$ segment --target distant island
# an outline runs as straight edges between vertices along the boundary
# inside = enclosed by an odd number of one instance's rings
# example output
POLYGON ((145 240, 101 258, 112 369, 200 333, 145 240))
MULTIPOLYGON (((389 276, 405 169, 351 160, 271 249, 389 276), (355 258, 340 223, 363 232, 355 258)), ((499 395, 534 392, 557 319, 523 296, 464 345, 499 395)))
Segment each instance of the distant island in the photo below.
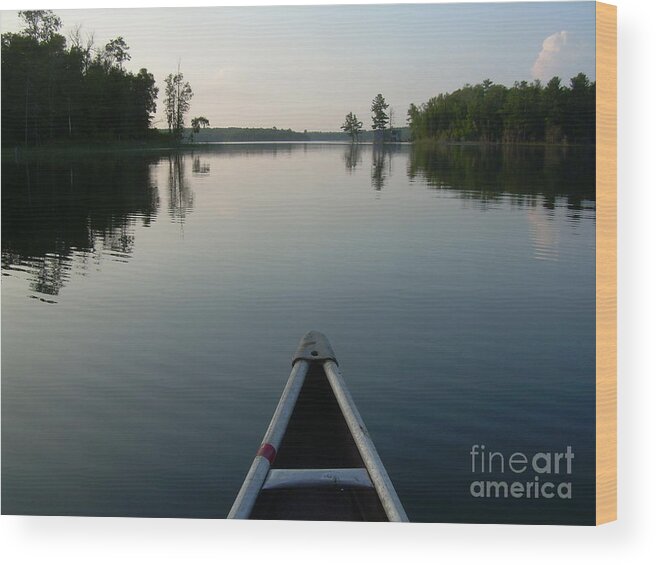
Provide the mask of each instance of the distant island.
MULTIPOLYGON (((194 142, 301 142, 305 141, 310 142, 324 141, 329 142, 351 142, 350 134, 338 131, 306 131, 300 132, 289 129, 282 129, 275 127, 268 128, 216 127, 210 127, 193 134, 194 142)), ((409 127, 394 128, 398 141, 410 141, 411 132, 409 127)), ((366 142, 373 142, 375 133, 371 131, 362 131, 359 136, 359 141, 366 142)), ((190 129, 185 131, 187 136, 193 133, 190 129)))

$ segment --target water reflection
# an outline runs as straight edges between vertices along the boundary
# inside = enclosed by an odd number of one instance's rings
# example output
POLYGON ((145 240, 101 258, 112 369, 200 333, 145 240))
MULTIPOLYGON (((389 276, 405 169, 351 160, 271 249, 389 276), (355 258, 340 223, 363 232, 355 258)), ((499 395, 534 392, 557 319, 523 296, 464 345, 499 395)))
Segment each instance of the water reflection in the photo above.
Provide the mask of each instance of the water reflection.
POLYGON ((209 161, 201 161, 201 157, 197 155, 193 156, 192 173, 195 175, 209 175, 210 171, 210 165, 209 161))
MULTIPOLYGON (((182 227, 185 221, 187 214, 193 209, 194 201, 194 194, 189 184, 185 174, 185 156, 180 153, 175 153, 168 156, 168 172, 169 214, 172 220, 177 223, 182 227)), ((192 168, 193 172, 195 165, 195 159, 192 168)), ((200 159, 198 166, 200 172, 200 159)), ((209 166, 206 171, 209 172, 209 166)))
POLYGON ((156 219, 159 203, 158 189, 152 179, 152 167, 158 158, 139 156, 87 156, 82 160, 38 160, 26 163, 2 163, 2 275, 27 275, 30 290, 38 294, 31 297, 46 302, 53 301, 37 295, 57 296, 66 284, 74 270, 85 273, 108 255, 112 261, 126 261, 134 252, 134 231, 137 224, 148 226, 156 219))
POLYGON ((211 163, 216 159, 242 158, 246 168, 250 158, 302 155, 302 159, 313 158, 325 152, 329 161, 341 155, 346 175, 362 171, 363 161, 371 157, 370 182, 376 194, 386 187, 403 190, 409 179, 431 189, 443 191, 483 209, 499 207, 504 202, 529 210, 527 217, 536 258, 556 260, 563 223, 549 221, 556 214, 564 214, 569 222, 577 222, 582 218, 595 219, 595 182, 594 149, 578 147, 466 146, 391 146, 352 144, 341 148, 307 144, 263 144, 201 145, 191 153, 97 155, 70 159, 41 159, 28 162, 4 163, 2 170, 2 275, 28 278, 32 298, 46 301, 58 295, 74 273, 85 275, 98 267, 102 261, 127 262, 136 250, 135 228, 139 225, 149 226, 157 216, 160 205, 158 185, 166 193, 168 217, 182 229, 195 204, 194 182, 210 175, 211 163), (393 171, 393 158, 403 159, 403 167, 393 171))
POLYGON ((388 177, 391 173, 391 169, 387 171, 387 160, 391 168, 391 156, 388 160, 389 152, 386 146, 376 144, 373 147, 372 159, 371 178, 372 187, 377 191, 382 190, 388 177))
POLYGON ((214 143, 198 144, 194 151, 202 156, 219 155, 222 157, 235 157, 240 158, 254 156, 268 155, 273 157, 282 156, 286 157, 298 152, 306 152, 308 147, 313 144, 301 143, 249 142, 237 143, 214 143))
POLYGON ((393 164, 394 156, 401 153, 407 152, 408 148, 397 144, 390 145, 372 144, 371 186, 377 191, 381 191, 393 175, 393 164))
POLYGON ((345 168, 348 173, 353 173, 362 162, 362 147, 358 144, 351 144, 346 147, 344 152, 343 157, 345 168))
POLYGON ((527 217, 531 227, 531 235, 534 252, 534 258, 540 260, 557 261, 559 256, 559 248, 560 232, 557 222, 555 222, 553 216, 541 214, 530 208, 527 212, 527 217))
POLYGON ((420 145, 412 147, 407 172, 410 180, 421 180, 434 189, 457 191, 459 198, 476 200, 483 208, 496 203, 503 198, 510 198, 512 204, 526 206, 541 206, 552 211, 555 207, 557 198, 565 198, 569 220, 581 219, 581 211, 595 211, 595 170, 594 147, 571 147, 549 146, 543 147, 521 146, 498 146, 492 145, 472 146, 420 145))

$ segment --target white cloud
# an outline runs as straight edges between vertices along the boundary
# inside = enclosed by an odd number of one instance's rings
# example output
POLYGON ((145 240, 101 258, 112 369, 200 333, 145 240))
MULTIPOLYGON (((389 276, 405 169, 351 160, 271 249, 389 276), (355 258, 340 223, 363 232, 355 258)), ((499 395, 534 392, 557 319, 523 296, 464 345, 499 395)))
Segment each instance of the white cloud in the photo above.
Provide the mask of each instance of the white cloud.
POLYGON ((543 42, 542 49, 534 63, 532 69, 532 75, 534 79, 539 79, 543 81, 547 81, 554 76, 559 76, 564 79, 570 78, 570 72, 575 74, 580 71, 576 69, 580 47, 573 39, 572 34, 564 30, 555 33, 547 37, 543 42))

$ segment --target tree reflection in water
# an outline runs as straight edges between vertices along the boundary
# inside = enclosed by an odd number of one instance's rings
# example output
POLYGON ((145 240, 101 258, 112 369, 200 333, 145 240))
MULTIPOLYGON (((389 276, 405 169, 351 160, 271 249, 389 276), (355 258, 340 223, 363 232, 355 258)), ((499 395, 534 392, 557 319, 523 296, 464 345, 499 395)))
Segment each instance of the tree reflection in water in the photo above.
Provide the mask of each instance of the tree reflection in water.
MULTIPOLYGON (((186 216, 193 208, 194 198, 194 194, 189 185, 185 173, 185 156, 178 152, 168 155, 168 181, 169 203, 168 210, 172 221, 179 224, 182 231, 186 216)), ((192 163, 192 172, 195 166, 192 163)))
MULTIPOLYGON (((134 229, 138 222, 147 227, 156 218, 159 205, 158 189, 152 178, 151 167, 159 159, 155 156, 98 155, 93 157, 73 158, 66 160, 53 158, 19 163, 4 163, 2 169, 2 275, 9 276, 14 272, 28 273, 29 288, 40 295, 57 296, 68 281, 72 271, 85 273, 99 264, 104 255, 109 255, 113 261, 127 261, 134 251, 134 229)), ((44 302, 53 302, 40 296, 32 296, 44 302)))
POLYGON ((209 161, 201 161, 200 156, 196 155, 192 155, 193 159, 192 168, 192 173, 195 175, 208 175, 210 172, 210 165, 209 161))
POLYGON ((352 143, 346 147, 343 156, 346 171, 349 173, 353 173, 362 162, 362 150, 360 144, 352 143))
MULTIPOLYGON (((289 155, 295 151, 308 151, 307 147, 292 145, 225 145, 188 154, 175 152, 160 154, 109 154, 59 159, 52 157, 2 164, 2 275, 27 277, 35 298, 45 301, 60 294, 73 272, 84 274, 98 268, 102 260, 128 261, 135 249, 135 227, 150 225, 157 216, 160 204, 157 183, 168 190, 168 217, 183 228, 187 215, 194 208, 194 194, 185 170, 186 159, 190 159, 192 176, 196 177, 210 174, 210 153, 220 153, 224 159, 263 155, 289 155)), ((450 191, 462 200, 485 208, 504 200, 515 206, 547 210, 550 214, 564 205, 568 220, 576 222, 595 213, 595 170, 594 147, 415 144, 411 146, 374 145, 371 149, 370 184, 377 193, 392 181, 392 159, 395 154, 407 162, 407 177, 430 190, 450 191)), ((553 252, 558 241, 547 215, 530 215, 536 256, 545 259, 558 257, 553 252)), ((365 145, 348 145, 342 154, 346 175, 357 172, 370 148, 365 145)))
MULTIPOLYGON (((389 152, 387 148, 383 145, 378 144, 374 144, 372 156, 371 181, 372 185, 376 191, 381 191, 385 184, 388 175, 388 171, 386 171, 386 163, 389 152)), ((391 158, 390 160, 390 168, 391 166, 391 158)))
POLYGON ((412 145, 407 173, 410 180, 420 179, 433 189, 457 191, 459 198, 476 201, 484 207, 503 198, 510 198, 512 203, 521 206, 540 206, 553 211, 557 198, 566 198, 569 220, 579 219, 581 210, 594 209, 595 195, 595 146, 534 146, 512 145, 451 145, 430 143, 412 145))

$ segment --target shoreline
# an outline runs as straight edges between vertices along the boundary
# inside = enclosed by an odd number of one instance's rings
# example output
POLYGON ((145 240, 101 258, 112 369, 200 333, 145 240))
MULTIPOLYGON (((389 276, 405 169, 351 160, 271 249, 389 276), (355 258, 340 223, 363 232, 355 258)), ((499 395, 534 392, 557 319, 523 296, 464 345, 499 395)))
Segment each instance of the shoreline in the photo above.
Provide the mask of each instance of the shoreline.
POLYGON ((272 140, 225 142, 199 142, 172 144, 164 142, 140 141, 103 143, 98 141, 84 143, 62 144, 46 144, 39 146, 1 146, 2 163, 13 161, 18 163, 26 158, 43 157, 56 157, 96 155, 112 153, 129 153, 134 154, 156 152, 174 152, 191 150, 209 146, 228 145, 278 145, 291 144, 295 145, 312 144, 371 146, 415 146, 428 147, 432 146, 475 147, 559 147, 563 148, 574 147, 596 147, 593 143, 512 142, 462 141, 450 141, 431 139, 422 139, 414 141, 386 142, 379 144, 372 142, 352 142, 312 140, 305 141, 293 140, 272 140))

